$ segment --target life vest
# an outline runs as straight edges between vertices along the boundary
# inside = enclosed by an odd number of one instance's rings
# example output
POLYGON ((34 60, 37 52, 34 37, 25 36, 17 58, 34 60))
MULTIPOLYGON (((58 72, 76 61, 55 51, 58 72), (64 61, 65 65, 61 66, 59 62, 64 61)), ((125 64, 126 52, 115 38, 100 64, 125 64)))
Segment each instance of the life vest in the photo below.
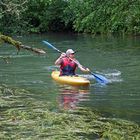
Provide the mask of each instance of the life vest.
POLYGON ((77 66, 77 64, 71 60, 67 58, 63 58, 62 61, 60 68, 60 76, 65 75, 75 75, 75 71, 77 66))

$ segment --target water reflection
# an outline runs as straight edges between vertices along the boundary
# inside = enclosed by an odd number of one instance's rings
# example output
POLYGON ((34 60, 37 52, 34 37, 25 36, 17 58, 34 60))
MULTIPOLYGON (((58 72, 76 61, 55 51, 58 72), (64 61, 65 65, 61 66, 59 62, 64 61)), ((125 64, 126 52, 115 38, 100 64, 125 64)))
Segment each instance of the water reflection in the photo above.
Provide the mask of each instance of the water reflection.
POLYGON ((61 109, 69 110, 73 110, 78 108, 79 107, 79 103, 81 103, 81 102, 89 100, 89 94, 90 92, 88 87, 78 88, 80 87, 69 86, 65 85, 61 85, 59 89, 59 94, 58 98, 59 106, 61 109))

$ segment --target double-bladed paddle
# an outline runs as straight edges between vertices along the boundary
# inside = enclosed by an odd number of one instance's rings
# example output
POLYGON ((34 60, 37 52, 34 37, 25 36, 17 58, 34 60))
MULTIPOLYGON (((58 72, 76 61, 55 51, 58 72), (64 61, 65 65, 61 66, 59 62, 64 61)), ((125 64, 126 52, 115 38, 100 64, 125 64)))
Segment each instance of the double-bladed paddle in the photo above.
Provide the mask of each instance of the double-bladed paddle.
MULTIPOLYGON (((105 77, 99 74, 96 74, 90 71, 88 72, 93 75, 98 83, 103 84, 108 84, 109 82, 109 80, 105 77)), ((64 53, 58 49, 48 42, 47 41, 43 41, 43 43, 45 43, 48 47, 53 49, 60 53, 64 53)), ((71 61, 74 61, 77 65, 77 62, 73 60, 71 61)), ((83 65, 82 67, 85 69, 85 68, 83 65)))

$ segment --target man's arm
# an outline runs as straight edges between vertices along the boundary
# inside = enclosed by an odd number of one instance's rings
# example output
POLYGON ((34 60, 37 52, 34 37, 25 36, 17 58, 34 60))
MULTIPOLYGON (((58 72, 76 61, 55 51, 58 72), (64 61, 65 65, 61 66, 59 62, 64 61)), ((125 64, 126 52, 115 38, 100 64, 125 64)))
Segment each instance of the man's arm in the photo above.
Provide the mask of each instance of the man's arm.
POLYGON ((79 62, 79 61, 76 60, 76 63, 79 69, 84 72, 88 72, 91 71, 87 68, 82 66, 79 62))
POLYGON ((62 53, 59 58, 55 61, 55 65, 60 65, 62 62, 62 58, 66 57, 66 54, 64 53, 62 53))

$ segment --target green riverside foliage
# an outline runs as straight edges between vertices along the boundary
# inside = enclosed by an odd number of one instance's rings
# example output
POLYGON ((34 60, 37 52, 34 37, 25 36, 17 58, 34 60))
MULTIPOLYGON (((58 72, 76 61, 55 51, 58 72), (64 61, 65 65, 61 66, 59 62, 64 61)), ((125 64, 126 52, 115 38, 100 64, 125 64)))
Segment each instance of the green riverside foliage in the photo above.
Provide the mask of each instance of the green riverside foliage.
POLYGON ((0 31, 6 33, 17 33, 32 32, 39 33, 51 31, 72 31, 90 33, 94 34, 101 33, 99 34, 110 33, 133 34, 140 34, 140 7, 139 9, 140 1, 138 0, 130 0, 132 1, 126 0, 87 0, 28 0, 25 2, 22 0, 20 2, 16 0, 3 0, 0 3, 0 31), (12 5, 12 3, 16 7, 10 7, 10 11, 6 8, 12 5))
POLYGON ((89 0, 79 1, 71 0, 70 3, 70 7, 73 12, 74 10, 75 15, 74 26, 75 30, 79 32, 98 33, 112 33, 117 32, 126 33, 130 33, 135 34, 140 33, 140 11, 139 4, 140 6, 140 1, 132 0, 133 1, 125 0, 115 0, 117 1, 111 0, 100 0, 102 1, 96 0, 89 0))
POLYGON ((29 25, 33 28, 30 28, 31 32, 46 32, 51 30, 52 31, 57 31, 64 30, 65 28, 64 22, 62 21, 63 17, 63 11, 67 6, 67 2, 66 2, 62 0, 54 0, 50 1, 46 0, 31 0, 33 1, 29 1, 28 6, 28 10, 26 12, 26 19, 24 19, 29 21, 29 25))
POLYGON ((1 0, 0 3, 0 32, 6 33, 10 34, 11 33, 15 34, 18 33, 26 32, 24 31, 27 30, 27 26, 28 26, 26 21, 23 20, 24 15, 24 11, 26 11, 27 5, 26 6, 26 1, 24 0, 1 0))

